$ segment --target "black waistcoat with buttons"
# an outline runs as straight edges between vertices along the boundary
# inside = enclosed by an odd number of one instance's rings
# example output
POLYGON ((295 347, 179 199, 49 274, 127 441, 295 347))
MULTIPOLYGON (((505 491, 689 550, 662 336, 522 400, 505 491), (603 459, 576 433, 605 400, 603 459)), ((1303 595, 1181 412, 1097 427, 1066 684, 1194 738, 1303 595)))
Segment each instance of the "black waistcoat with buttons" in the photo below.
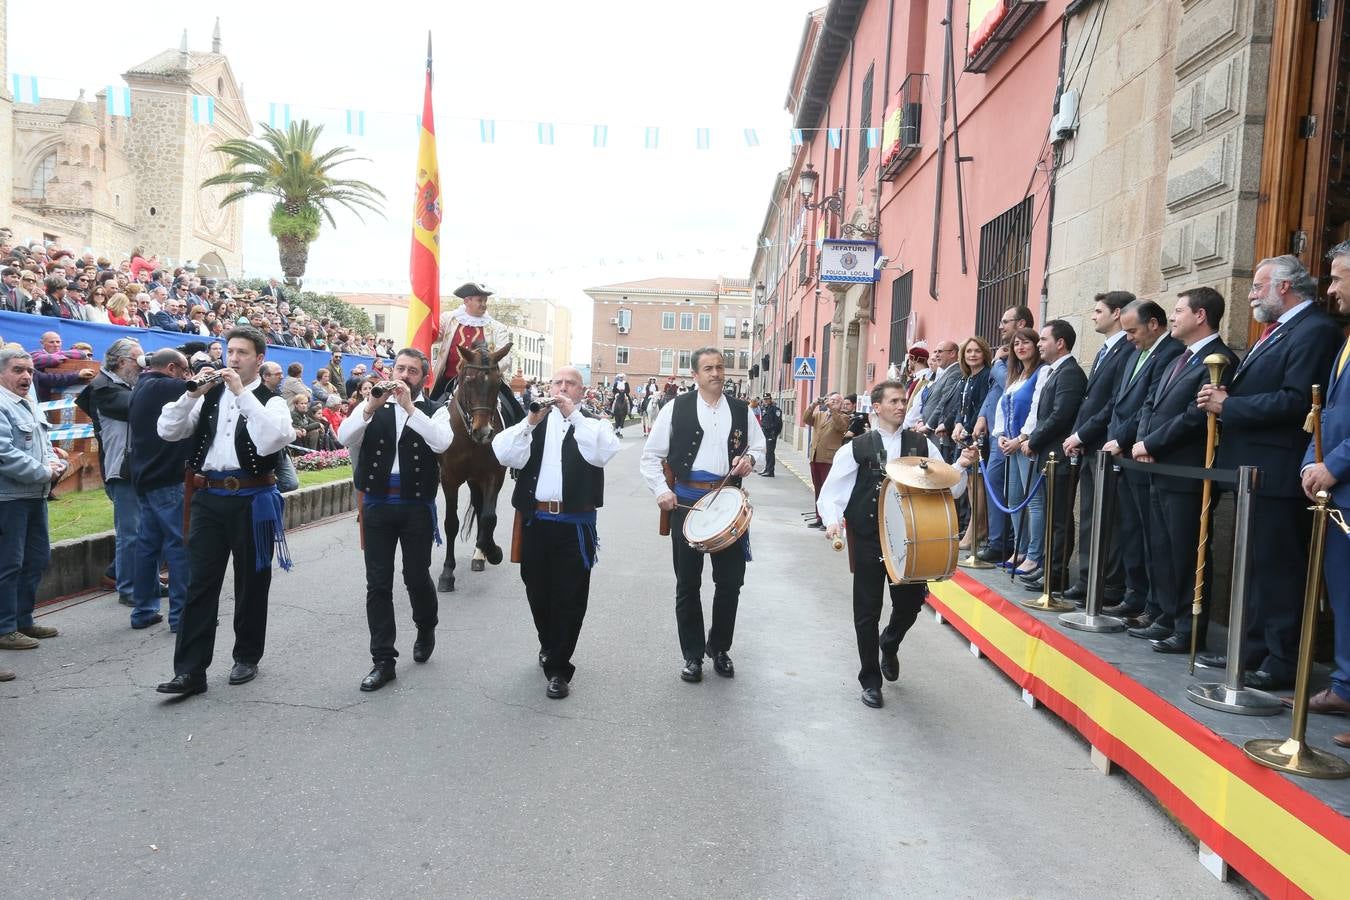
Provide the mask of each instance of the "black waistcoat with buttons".
MULTIPOLYGON (((669 446, 667 461, 678 479, 687 480, 692 469, 705 433, 699 423, 697 403, 701 401, 696 390, 677 396, 673 402, 669 446)), ((732 397, 726 397, 731 412, 731 427, 727 442, 727 457, 729 462, 747 451, 749 437, 748 426, 749 408, 747 403, 732 397)), ((741 478, 732 478, 727 483, 735 486, 740 486, 741 478)))
MULTIPOLYGON (((396 441, 395 403, 386 403, 374 413, 363 436, 355 465, 353 481, 357 489, 379 497, 387 494, 395 452, 399 463, 400 493, 401 498, 434 501, 439 487, 439 458, 416 430, 405 426, 396 441)), ((414 403, 415 407, 431 418, 441 405, 422 398, 414 403)), ((358 409, 353 415, 362 415, 358 409)))
MULTIPOLYGON (((852 440, 851 445, 854 460, 858 466, 855 482, 845 510, 845 518, 851 537, 876 540, 879 536, 878 508, 881 485, 885 477, 885 466, 887 462, 886 447, 879 430, 872 430, 852 440)), ((928 457, 930 452, 927 439, 916 431, 904 430, 901 434, 901 456, 915 456, 928 457)))
MULTIPOLYGON (((221 383, 207 391, 193 436, 193 451, 188 462, 193 471, 201 472, 208 452, 217 430, 220 401, 227 386, 221 383)), ((274 472, 281 452, 265 455, 259 454, 244 425, 244 417, 239 415, 233 441, 241 469, 252 477, 260 477, 274 472)), ((260 383, 252 392, 259 403, 265 406, 269 400, 279 396, 260 383)))
MULTIPOLYGON (((565 513, 597 509, 603 506, 604 470, 587 462, 581 454, 575 436, 575 428, 568 428, 561 444, 561 458, 563 493, 561 511, 565 513)), ((533 512, 537 502, 536 491, 544 449, 546 432, 555 418, 550 414, 544 418, 532 433, 530 456, 526 464, 518 471, 511 506, 525 513, 533 512)))

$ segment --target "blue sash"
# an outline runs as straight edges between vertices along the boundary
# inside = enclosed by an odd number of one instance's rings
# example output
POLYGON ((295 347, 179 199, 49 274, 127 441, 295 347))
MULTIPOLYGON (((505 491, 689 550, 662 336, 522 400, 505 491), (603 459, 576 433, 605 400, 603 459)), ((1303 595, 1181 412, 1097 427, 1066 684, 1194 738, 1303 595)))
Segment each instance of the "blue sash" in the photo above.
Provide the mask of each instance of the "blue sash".
MULTIPOLYGON (((255 569, 260 572, 270 566, 270 551, 275 543, 278 563, 284 571, 289 571, 293 565, 285 538, 283 524, 284 500, 274 484, 234 490, 223 488, 203 488, 204 492, 218 496, 239 496, 252 498, 251 511, 253 522, 255 546, 255 569)), ((253 476, 241 469, 203 473, 209 480, 223 480, 231 477, 248 478, 253 476)))
MULTIPOLYGON (((677 480, 673 490, 681 504, 692 504, 713 491, 690 487, 682 480, 677 480)), ((688 480, 693 481, 720 483, 725 476, 703 470, 693 470, 689 473, 688 480)), ((737 543, 741 546, 746 562, 752 561, 748 530, 737 543)))
POLYGON ((433 524, 433 529, 435 544, 439 546, 443 544, 434 500, 425 501, 412 498, 406 498, 401 495, 401 482, 399 474, 391 474, 388 483, 388 493, 384 495, 375 495, 369 492, 363 494, 363 506, 367 507, 382 504, 407 504, 424 506, 428 508, 433 524))
POLYGON ((530 525, 534 518, 566 524, 572 524, 576 526, 579 548, 584 566, 589 571, 598 561, 598 533, 596 528, 597 516, 595 511, 575 513, 554 513, 536 510, 531 518, 525 524, 530 525))

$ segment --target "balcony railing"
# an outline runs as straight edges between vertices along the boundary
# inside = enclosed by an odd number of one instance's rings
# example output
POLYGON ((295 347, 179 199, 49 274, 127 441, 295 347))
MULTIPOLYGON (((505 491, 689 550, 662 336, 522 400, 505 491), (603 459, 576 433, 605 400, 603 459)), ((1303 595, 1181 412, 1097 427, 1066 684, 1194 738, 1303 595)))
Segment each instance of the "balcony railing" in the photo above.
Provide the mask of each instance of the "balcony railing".
POLYGON ((1045 4, 1045 0, 998 0, 982 21, 969 23, 968 47, 969 53, 965 67, 965 72, 984 73, 988 71, 1029 21, 1045 4))
POLYGON ((882 180, 893 180, 898 174, 917 154, 922 144, 921 128, 923 100, 926 84, 927 74, 913 73, 906 77, 895 97, 893 108, 888 112, 883 133, 882 150, 882 180))

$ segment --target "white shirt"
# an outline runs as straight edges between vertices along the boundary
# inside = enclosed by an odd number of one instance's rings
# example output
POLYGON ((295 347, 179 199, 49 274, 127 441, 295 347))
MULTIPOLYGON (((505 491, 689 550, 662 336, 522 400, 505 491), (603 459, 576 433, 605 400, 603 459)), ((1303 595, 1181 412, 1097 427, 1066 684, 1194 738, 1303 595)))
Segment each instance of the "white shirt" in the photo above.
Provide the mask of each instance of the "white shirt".
MULTIPOLYGON (((404 427, 411 427, 426 443, 433 452, 442 454, 453 442, 453 431, 449 418, 449 404, 442 404, 430 418, 418 408, 410 416, 391 394, 385 405, 393 404, 395 424, 395 447, 401 439, 404 427)), ((372 416, 366 412, 365 403, 341 422, 337 434, 338 440, 349 449, 354 460, 358 454, 363 438, 372 416)), ((395 451, 390 474, 399 474, 399 456, 395 451)))
MULTIPOLYGON (((549 411, 539 474, 535 489, 535 499, 540 502, 563 500, 563 478, 561 456, 562 443, 570 429, 574 434, 580 454, 587 463, 599 467, 604 467, 620 449, 619 441, 606 421, 586 418, 576 407, 566 419, 555 405, 549 411)), ((535 427, 526 418, 495 436, 491 445, 499 462, 509 468, 520 469, 528 463, 535 427)))
MULTIPOLYGON (((726 448, 731 433, 731 410, 725 395, 719 395, 716 405, 709 405, 699 393, 695 400, 699 425, 704 433, 692 466, 692 470, 701 470, 724 476, 731 470, 726 448)), ((672 402, 663 407, 654 422, 643 451, 640 463, 641 475, 652 493, 658 497, 670 491, 665 479, 661 464, 669 454, 672 415, 676 404, 672 402)), ((759 421, 751 413, 747 418, 747 451, 753 458, 753 471, 762 473, 765 465, 765 440, 759 421)))
POLYGON ((1048 365, 1049 371, 1041 375, 1034 389, 1028 416, 1022 427, 1020 434, 1025 437, 1033 433, 1038 419, 1037 413, 1041 394, 1046 385, 1053 377, 1054 372, 1069 358, 1070 354, 1066 353, 1048 365))
POLYGON ((1216 331, 1215 333, 1208 335, 1189 345, 1185 348, 1191 353, 1192 358, 1199 355, 1203 348, 1217 339, 1219 335, 1216 331))
POLYGON ((916 377, 919 382, 915 389, 904 419, 902 423, 902 428, 907 429, 911 428, 919 422, 924 398, 924 390, 931 387, 935 380, 932 369, 924 369, 916 377))
MULTIPOLYGON (((262 383, 256 376, 237 397, 227 386, 222 392, 219 403, 216 428, 202 465, 203 471, 216 472, 239 469, 240 465, 234 442, 236 428, 242 416, 245 431, 260 455, 266 456, 281 451, 295 436, 285 399, 276 395, 263 406, 252 392, 262 383)), ((180 398, 164 405, 157 423, 157 432, 164 441, 179 441, 191 436, 199 419, 205 394, 195 397, 185 394, 180 398)))
MULTIPOLYGON (((816 505, 823 524, 827 527, 840 523, 854 486, 858 465, 850 449, 836 454, 829 473, 821 489, 816 505)), ((879 421, 875 430, 882 436, 888 462, 901 457, 902 429, 888 432, 886 424, 879 421)), ((965 466, 958 464, 957 468, 962 477, 952 489, 953 498, 959 498, 965 493, 967 484, 967 471, 965 466)), ((941 461, 942 457, 936 445, 930 440, 928 444, 930 458, 941 461)))

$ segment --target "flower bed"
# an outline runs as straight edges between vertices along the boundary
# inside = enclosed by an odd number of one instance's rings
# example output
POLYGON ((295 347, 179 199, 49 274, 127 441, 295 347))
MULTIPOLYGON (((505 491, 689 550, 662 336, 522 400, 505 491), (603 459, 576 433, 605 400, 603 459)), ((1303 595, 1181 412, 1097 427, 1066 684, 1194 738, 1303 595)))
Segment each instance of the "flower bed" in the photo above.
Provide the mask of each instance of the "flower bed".
POLYGON ((294 458, 294 464, 297 471, 314 471, 332 469, 351 465, 350 452, 346 449, 334 451, 318 451, 294 458))

